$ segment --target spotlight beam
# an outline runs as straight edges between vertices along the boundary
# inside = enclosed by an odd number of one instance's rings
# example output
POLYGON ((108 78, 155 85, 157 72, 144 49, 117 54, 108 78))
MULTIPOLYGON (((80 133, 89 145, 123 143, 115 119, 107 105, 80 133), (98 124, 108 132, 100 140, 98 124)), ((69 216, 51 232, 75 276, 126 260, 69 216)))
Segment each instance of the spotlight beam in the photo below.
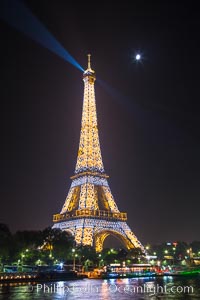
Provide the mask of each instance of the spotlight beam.
POLYGON ((32 13, 24 4, 23 2, 15 0, 0 0, 0 18, 4 20, 8 24, 23 33, 37 42, 41 45, 73 65, 81 71, 84 71, 80 65, 64 48, 32 13))

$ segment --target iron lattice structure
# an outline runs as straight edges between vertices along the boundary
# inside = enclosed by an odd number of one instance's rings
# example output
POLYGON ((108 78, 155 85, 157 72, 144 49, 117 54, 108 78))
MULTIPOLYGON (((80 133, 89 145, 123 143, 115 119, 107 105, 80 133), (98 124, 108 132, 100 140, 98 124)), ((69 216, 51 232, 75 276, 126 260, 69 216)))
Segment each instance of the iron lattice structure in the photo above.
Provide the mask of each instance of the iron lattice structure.
POLYGON ((141 249, 145 252, 143 247, 129 227, 126 222, 127 218, 127 214, 119 211, 112 194, 107 181, 108 175, 105 174, 100 147, 97 120, 95 96, 94 84, 95 80, 95 72, 91 69, 90 58, 88 54, 88 69, 83 73, 84 89, 84 93, 82 117, 80 140, 77 161, 74 176, 71 177, 72 181, 70 189, 60 214, 54 214, 53 219, 54 224, 52 228, 58 228, 70 232, 74 237, 77 245, 83 245, 94 246, 97 252, 102 251, 104 241, 109 234, 114 235, 120 239, 128 249, 136 247, 141 249))

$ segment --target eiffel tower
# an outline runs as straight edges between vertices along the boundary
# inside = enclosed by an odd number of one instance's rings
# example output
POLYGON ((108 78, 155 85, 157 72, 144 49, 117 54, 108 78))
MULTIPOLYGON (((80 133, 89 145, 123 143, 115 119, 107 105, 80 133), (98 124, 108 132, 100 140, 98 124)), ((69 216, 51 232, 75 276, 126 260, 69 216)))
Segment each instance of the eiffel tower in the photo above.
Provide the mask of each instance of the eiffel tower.
POLYGON ((105 173, 101 154, 97 124, 97 120, 94 85, 95 79, 95 72, 91 69, 90 54, 88 56, 88 68, 83 72, 84 92, 80 140, 77 161, 74 175, 71 177, 72 181, 70 189, 60 214, 54 214, 53 219, 54 224, 52 228, 59 228, 68 232, 73 236, 77 245, 86 245, 95 247, 97 252, 101 252, 103 248, 103 244, 105 240, 110 234, 120 239, 127 249, 136 248, 140 248, 145 253, 144 247, 142 245, 126 223, 127 217, 127 213, 119 211, 108 184, 107 180, 109 176, 105 173))

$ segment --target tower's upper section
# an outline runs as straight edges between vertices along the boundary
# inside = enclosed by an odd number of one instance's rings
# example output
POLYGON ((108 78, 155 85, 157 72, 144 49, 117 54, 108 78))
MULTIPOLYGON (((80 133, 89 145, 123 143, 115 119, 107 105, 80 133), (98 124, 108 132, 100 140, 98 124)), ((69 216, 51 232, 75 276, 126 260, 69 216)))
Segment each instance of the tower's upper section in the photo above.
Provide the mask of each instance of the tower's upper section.
POLYGON ((95 79, 96 81, 95 71, 91 69, 91 56, 92 55, 88 54, 88 66, 86 70, 84 71, 83 75, 83 79, 85 83, 87 82, 91 84, 94 84, 95 79))
POLYGON ((84 90, 83 106, 82 115, 81 130, 79 147, 76 167, 75 170, 75 174, 79 174, 85 172, 99 173, 101 174, 105 173, 103 165, 100 147, 98 130, 97 123, 96 104, 95 100, 95 96, 94 83, 96 79, 94 69, 93 71, 91 67, 91 63, 90 59, 91 55, 89 53, 88 58, 88 68, 83 72, 84 90))

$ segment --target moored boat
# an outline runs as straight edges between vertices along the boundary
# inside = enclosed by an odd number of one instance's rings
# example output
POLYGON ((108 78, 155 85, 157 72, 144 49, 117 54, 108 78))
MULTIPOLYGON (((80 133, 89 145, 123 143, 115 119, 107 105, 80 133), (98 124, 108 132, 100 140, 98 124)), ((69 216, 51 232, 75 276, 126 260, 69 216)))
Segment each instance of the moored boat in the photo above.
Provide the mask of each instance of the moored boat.
POLYGON ((102 272, 101 277, 105 279, 114 278, 125 278, 144 277, 155 277, 156 275, 155 268, 149 264, 134 264, 128 267, 114 266, 108 266, 104 272, 102 272))

